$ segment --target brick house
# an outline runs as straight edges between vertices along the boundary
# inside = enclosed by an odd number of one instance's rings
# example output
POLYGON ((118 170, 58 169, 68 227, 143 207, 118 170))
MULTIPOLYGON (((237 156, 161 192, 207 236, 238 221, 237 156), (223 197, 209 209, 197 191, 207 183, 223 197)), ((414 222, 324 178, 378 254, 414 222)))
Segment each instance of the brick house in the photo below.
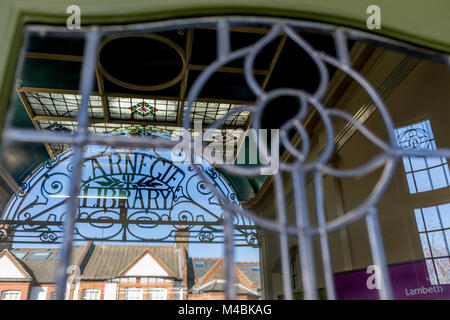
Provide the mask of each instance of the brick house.
MULTIPOLYGON (((80 300, 169 300, 192 299, 198 300, 217 299, 224 299, 223 259, 211 258, 189 258, 187 246, 179 244, 168 246, 95 245, 89 241, 85 246, 74 246, 72 254, 72 273, 69 277, 67 299, 80 300)), ((0 254, 0 299, 46 300, 55 299, 55 281, 60 252, 56 249, 44 249, 6 248, 0 254)), ((237 283, 238 299, 251 300, 260 298, 259 264, 255 262, 236 262, 235 267, 237 283)))
MULTIPOLYGON (((193 271, 194 277, 194 285, 190 288, 189 299, 194 300, 221 300, 225 299, 224 258, 192 258, 193 271)), ((237 291, 236 300, 255 300, 260 299, 259 262, 237 262, 234 265, 237 291)))
MULTIPOLYGON (((53 298, 55 290, 55 278, 56 272, 59 262, 59 250, 53 249, 4 249, 0 254, 0 299, 16 299, 25 300, 29 299, 36 300, 48 300, 53 298)), ((73 248, 71 263, 74 266, 81 264, 86 253, 86 247, 79 246, 73 248)))

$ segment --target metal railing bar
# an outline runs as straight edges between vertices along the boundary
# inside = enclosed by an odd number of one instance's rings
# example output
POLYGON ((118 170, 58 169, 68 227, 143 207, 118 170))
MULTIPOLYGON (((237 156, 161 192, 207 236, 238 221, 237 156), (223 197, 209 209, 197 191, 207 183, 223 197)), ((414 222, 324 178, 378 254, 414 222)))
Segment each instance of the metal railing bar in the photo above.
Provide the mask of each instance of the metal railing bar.
MULTIPOLYGON (((300 261, 302 284, 305 300, 316 300, 317 298, 315 266, 314 261, 314 256, 311 235, 299 232, 298 237, 298 248, 300 261)), ((305 228, 309 228, 309 220, 306 195, 304 174, 301 172, 296 173, 292 173, 292 179, 295 202, 295 214, 298 226, 305 228)))
POLYGON ((383 244, 378 218, 378 214, 376 208, 373 207, 368 209, 369 211, 365 218, 366 222, 369 239, 373 261, 375 265, 379 267, 381 274, 376 276, 381 276, 381 287, 379 290, 379 296, 381 300, 389 300, 393 299, 391 284, 389 276, 383 244))
POLYGON ((89 115, 88 109, 89 97, 94 86, 95 72, 97 60, 97 52, 100 41, 100 35, 95 26, 86 36, 86 44, 84 54, 85 58, 82 66, 80 84, 80 89, 82 96, 81 105, 78 114, 78 128, 75 134, 76 140, 72 161, 72 172, 70 190, 70 196, 67 203, 67 212, 64 223, 64 233, 62 245, 62 251, 60 264, 58 270, 56 285, 57 289, 56 300, 64 300, 66 297, 66 284, 68 277, 67 271, 70 264, 75 221, 75 217, 78 209, 79 201, 77 195, 79 195, 83 158, 83 150, 86 143, 89 115))
MULTIPOLYGON (((279 233, 280 248, 282 273, 283 289, 284 296, 286 300, 293 300, 292 285, 290 277, 291 273, 289 261, 290 261, 289 252, 288 235, 286 231, 282 229, 279 233)), ((279 173, 275 175, 274 179, 275 185, 274 189, 276 194, 277 207, 278 217, 278 222, 284 229, 287 225, 286 213, 284 197, 284 188, 282 178, 279 173)))
POLYGON ((316 172, 314 178, 315 197, 316 203, 316 210, 318 222, 320 244, 322 260, 324 276, 327 298, 330 300, 335 300, 336 298, 333 273, 328 239, 328 235, 325 229, 326 223, 326 218, 324 205, 323 186, 323 177, 321 172, 316 172))

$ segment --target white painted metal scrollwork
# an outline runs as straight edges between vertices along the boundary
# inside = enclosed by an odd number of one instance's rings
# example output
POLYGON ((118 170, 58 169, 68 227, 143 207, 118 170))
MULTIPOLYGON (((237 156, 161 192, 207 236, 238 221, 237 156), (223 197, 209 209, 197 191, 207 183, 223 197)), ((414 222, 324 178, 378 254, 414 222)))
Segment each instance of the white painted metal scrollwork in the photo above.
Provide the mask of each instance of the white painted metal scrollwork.
MULTIPOLYGON (((297 236, 304 296, 307 299, 317 299, 316 271, 312 243, 313 236, 319 238, 325 278, 326 293, 329 299, 335 298, 330 256, 328 245, 328 234, 362 218, 366 220, 374 264, 380 266, 383 276, 380 297, 386 299, 392 298, 381 235, 378 223, 376 206, 387 187, 402 156, 431 156, 450 157, 450 149, 427 150, 421 147, 427 140, 420 132, 408 133, 408 138, 398 144, 393 124, 387 108, 373 86, 351 66, 346 39, 364 39, 402 49, 401 44, 355 31, 316 23, 256 17, 213 17, 176 21, 167 21, 123 27, 119 26, 108 26, 77 32, 72 34, 87 37, 82 75, 81 92, 84 98, 78 117, 78 132, 73 136, 65 133, 31 132, 15 129, 8 129, 4 136, 7 141, 30 142, 66 143, 75 145, 70 195, 79 194, 83 146, 89 144, 117 146, 172 148, 177 143, 160 138, 131 138, 89 135, 86 130, 88 117, 86 99, 92 90, 92 81, 99 39, 101 35, 139 33, 149 33, 195 27, 212 27, 217 29, 217 57, 196 79, 187 96, 183 122, 183 127, 188 130, 192 129, 190 114, 193 104, 212 75, 220 68, 237 59, 244 59, 244 76, 247 84, 257 98, 253 105, 237 108, 212 124, 210 128, 222 128, 227 118, 247 110, 253 119, 251 128, 260 130, 263 113, 269 102, 280 97, 295 97, 299 102, 299 112, 281 126, 279 133, 280 143, 290 154, 293 161, 281 163, 273 175, 275 199, 277 206, 277 221, 270 220, 237 205, 235 201, 224 195, 201 167, 194 164, 192 168, 219 200, 225 212, 223 219, 225 242, 226 291, 228 299, 233 299, 235 295, 233 260, 233 215, 238 214, 251 220, 260 228, 275 232, 279 234, 284 297, 292 300, 288 243, 288 236, 297 236), (253 71, 256 57, 271 41, 284 34, 307 54, 316 65, 320 78, 318 86, 312 94, 300 89, 282 88, 265 91, 255 78, 253 71), (383 140, 348 113, 341 110, 325 108, 321 101, 328 89, 329 79, 327 64, 339 69, 359 84, 368 94, 382 119, 386 130, 387 141, 383 140), (362 204, 330 222, 326 220, 324 205, 323 178, 327 175, 338 178, 356 178, 367 174, 382 167, 382 174, 368 197, 362 204), (332 123, 337 118, 353 125, 368 140, 380 149, 381 153, 362 166, 351 169, 336 169, 329 162, 334 153, 336 133, 332 123), (270 31, 252 45, 235 50, 230 49, 230 25, 270 27, 270 31), (314 161, 308 163, 311 147, 307 130, 304 126, 305 118, 312 110, 321 118, 326 138, 324 149, 314 161), (306 31, 330 34, 334 38, 337 57, 315 50, 298 32, 306 31), (285 175, 292 179, 296 225, 287 224, 285 175), (310 208, 306 205, 306 181, 313 181, 315 193, 315 210, 318 226, 310 224, 310 208), (301 138, 300 147, 292 145, 287 134, 294 129, 301 138)), ((249 176, 261 175, 261 170, 269 169, 270 164, 248 167, 225 163, 216 165, 231 174, 249 176)), ((61 270, 66 270, 71 249, 74 218, 65 220, 62 265, 61 270)), ((28 33, 66 34, 56 27, 33 26, 28 28, 28 33)), ((58 298, 63 299, 67 274, 61 272, 58 281, 58 298)), ((68 216, 75 217, 79 200, 68 201, 69 209, 68 216)), ((271 159, 270 150, 262 145, 259 151, 266 159, 271 159)), ((204 241, 209 241, 213 235, 205 231, 201 236, 204 241)), ((250 235, 248 241, 255 241, 254 235, 250 235)), ((4 235, 0 229, 0 238, 4 235)), ((191 147, 196 143, 194 138, 191 147)))

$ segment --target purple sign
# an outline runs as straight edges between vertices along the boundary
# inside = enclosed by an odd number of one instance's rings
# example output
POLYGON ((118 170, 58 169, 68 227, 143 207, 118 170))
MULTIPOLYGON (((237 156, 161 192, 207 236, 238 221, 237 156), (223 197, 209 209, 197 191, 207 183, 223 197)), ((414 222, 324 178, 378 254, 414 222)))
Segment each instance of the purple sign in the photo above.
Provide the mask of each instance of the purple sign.
MULTIPOLYGON (((394 298, 400 300, 450 300, 450 284, 442 285, 432 285, 429 280, 428 270, 425 261, 397 265, 388 267, 394 298)), ((360 271, 338 274, 334 276, 337 298, 341 300, 369 300, 378 299, 377 289, 368 289, 367 280, 372 275, 364 270, 360 271)))

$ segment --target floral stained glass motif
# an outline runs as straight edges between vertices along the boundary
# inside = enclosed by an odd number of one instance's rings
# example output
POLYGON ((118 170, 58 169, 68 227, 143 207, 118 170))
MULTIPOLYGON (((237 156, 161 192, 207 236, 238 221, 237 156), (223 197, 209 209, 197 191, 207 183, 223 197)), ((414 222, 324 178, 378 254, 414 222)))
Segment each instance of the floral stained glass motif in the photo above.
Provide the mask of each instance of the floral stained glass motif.
POLYGON ((133 114, 137 114, 142 116, 145 117, 150 115, 154 115, 158 110, 153 106, 144 101, 141 102, 134 105, 129 108, 133 114))
POLYGON ((169 130, 155 127, 135 126, 131 126, 127 127, 119 128, 109 132, 105 132, 106 135, 111 135, 132 136, 152 136, 167 137, 171 137, 172 133, 172 130, 169 130))

